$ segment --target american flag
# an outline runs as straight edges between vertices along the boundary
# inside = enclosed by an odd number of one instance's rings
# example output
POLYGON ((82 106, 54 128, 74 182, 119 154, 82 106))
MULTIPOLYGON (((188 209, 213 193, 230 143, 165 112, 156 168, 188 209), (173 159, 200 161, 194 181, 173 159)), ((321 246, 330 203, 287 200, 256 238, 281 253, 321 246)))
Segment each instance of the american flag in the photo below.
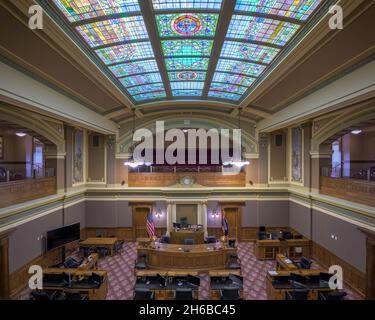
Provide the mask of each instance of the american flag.
POLYGON ((228 222, 226 216, 223 216, 222 223, 222 227, 224 234, 224 236, 228 236, 229 234, 229 227, 228 222))
POLYGON ((152 213, 150 213, 147 218, 146 226, 147 232, 150 238, 154 237, 155 235, 155 225, 153 220, 152 213))

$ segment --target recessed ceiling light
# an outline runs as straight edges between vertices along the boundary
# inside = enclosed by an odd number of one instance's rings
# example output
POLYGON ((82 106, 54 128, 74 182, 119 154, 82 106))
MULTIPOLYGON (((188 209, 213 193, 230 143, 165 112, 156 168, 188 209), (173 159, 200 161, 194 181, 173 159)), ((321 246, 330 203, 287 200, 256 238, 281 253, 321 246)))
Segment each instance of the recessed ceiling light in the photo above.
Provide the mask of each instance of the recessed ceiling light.
POLYGON ((28 134, 22 132, 18 132, 17 131, 16 136, 20 137, 24 137, 28 134))
POLYGON ((354 135, 358 135, 362 133, 362 130, 358 129, 359 130, 354 130, 350 132, 354 135))

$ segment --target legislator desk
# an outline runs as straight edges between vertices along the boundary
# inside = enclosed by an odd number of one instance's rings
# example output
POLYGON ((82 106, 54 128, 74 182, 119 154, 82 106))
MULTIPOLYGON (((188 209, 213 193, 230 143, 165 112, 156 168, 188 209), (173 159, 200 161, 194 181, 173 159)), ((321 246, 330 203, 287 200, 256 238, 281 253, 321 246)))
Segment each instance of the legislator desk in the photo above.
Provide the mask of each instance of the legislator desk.
POLYGON ((98 263, 99 255, 96 253, 91 253, 88 257, 84 259, 80 266, 77 268, 80 270, 96 270, 98 267, 98 263))
POLYGON ((333 291, 329 286, 327 277, 323 277, 322 273, 327 275, 327 271, 323 270, 301 270, 289 271, 268 271, 266 279, 266 288, 268 300, 286 300, 286 292, 291 292, 295 289, 301 287, 301 285, 309 290, 308 300, 318 300, 319 292, 329 292, 333 291), (297 274, 297 279, 292 276, 297 274), (297 283, 294 281, 298 280, 297 283))
POLYGON ((137 279, 135 285, 134 290, 141 289, 147 289, 153 292, 155 300, 173 300, 177 289, 191 289, 192 293, 193 299, 198 300, 200 281, 198 277, 196 272, 192 272, 188 271, 184 272, 178 272, 173 274, 166 270, 158 272, 154 270, 143 270, 137 272, 137 279))
POLYGON ((150 269, 166 269, 170 270, 179 269, 184 269, 194 271, 207 271, 213 269, 224 269, 229 259, 230 255, 236 254, 236 248, 230 247, 224 243, 209 244, 189 245, 165 244, 157 242, 153 242, 149 247, 138 247, 138 255, 145 252, 147 259, 147 264, 150 269))
POLYGON ((170 243, 173 244, 183 244, 186 239, 193 239, 195 244, 203 244, 204 242, 204 230, 202 229, 176 229, 170 232, 170 243))
POLYGON ((66 289, 78 290, 82 294, 87 295, 89 300, 105 300, 107 295, 108 287, 107 271, 103 270, 99 270, 91 271, 66 268, 48 268, 43 271, 43 290, 50 291, 62 291, 66 289), (70 281, 66 281, 66 275, 69 275, 70 281), (99 282, 97 278, 100 278, 99 282))
POLYGON ((275 260, 278 253, 286 253, 289 258, 293 259, 300 258, 303 256, 309 258, 310 256, 310 240, 303 238, 302 239, 276 240, 256 240, 255 247, 255 254, 258 260, 275 260))
POLYGON ((276 257, 276 270, 279 271, 285 270, 286 271, 293 271, 293 272, 299 269, 297 265, 294 262, 294 261, 282 254, 277 254, 276 257))
POLYGON ((243 299, 243 281, 241 276, 241 272, 238 270, 215 270, 209 272, 210 282, 210 300, 221 300, 221 291, 225 288, 229 287, 238 288, 240 299, 243 299))
POLYGON ((109 238, 95 237, 90 237, 80 243, 81 248, 82 247, 107 247, 111 256, 114 255, 115 251, 115 245, 118 240, 118 238, 113 237, 109 238))

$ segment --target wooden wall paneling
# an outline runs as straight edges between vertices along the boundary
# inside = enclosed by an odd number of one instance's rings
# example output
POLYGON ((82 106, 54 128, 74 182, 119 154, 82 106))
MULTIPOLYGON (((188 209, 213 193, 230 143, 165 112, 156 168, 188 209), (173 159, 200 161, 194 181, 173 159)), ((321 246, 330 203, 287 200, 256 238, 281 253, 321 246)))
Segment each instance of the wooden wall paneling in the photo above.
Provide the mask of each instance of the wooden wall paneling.
POLYGON ((10 299, 10 286, 9 263, 9 236, 17 229, 11 229, 0 233, 0 289, 0 300, 10 299))
POLYGON ((366 242, 366 299, 371 300, 375 300, 375 233, 371 231, 361 228, 360 229, 366 236, 367 237, 366 242))
POLYGON ((338 265, 342 267, 344 276, 344 282, 362 296, 364 296, 366 289, 366 275, 354 267, 315 242, 312 242, 312 256, 323 268, 327 269, 333 265, 338 265))

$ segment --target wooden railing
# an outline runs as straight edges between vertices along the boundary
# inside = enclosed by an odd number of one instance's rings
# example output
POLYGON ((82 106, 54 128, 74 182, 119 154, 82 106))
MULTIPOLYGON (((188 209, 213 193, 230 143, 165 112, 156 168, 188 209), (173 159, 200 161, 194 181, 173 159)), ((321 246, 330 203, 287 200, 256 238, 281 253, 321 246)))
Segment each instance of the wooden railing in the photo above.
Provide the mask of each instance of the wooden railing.
POLYGON ((38 179, 34 179, 22 180, 0 183, 0 208, 6 207, 15 204, 21 203, 27 201, 32 200, 50 195, 56 194, 56 181, 55 177, 47 177, 49 178, 38 179))
POLYGON ((175 173, 129 173, 129 181, 128 183, 129 187, 168 187, 178 185, 180 180, 186 177, 192 178, 195 182, 195 184, 208 187, 245 187, 246 183, 246 177, 244 172, 234 175, 225 175, 220 172, 188 172, 184 173, 180 172, 175 173))
POLYGON ((322 176, 320 181, 320 193, 350 201, 375 207, 375 182, 371 181, 359 180, 346 178, 334 178, 326 177, 322 176))

